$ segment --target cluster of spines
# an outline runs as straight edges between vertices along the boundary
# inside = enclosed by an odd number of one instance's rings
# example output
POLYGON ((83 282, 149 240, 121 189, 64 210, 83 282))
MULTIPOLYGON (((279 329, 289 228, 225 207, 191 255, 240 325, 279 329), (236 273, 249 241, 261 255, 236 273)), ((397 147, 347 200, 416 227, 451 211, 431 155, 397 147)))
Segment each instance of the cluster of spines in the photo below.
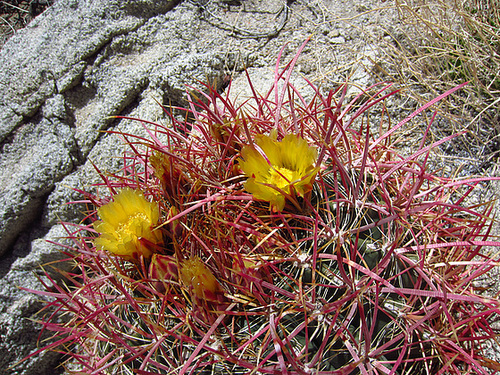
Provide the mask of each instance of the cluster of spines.
MULTIPOLYGON (((125 158, 122 173, 105 176, 103 184, 114 197, 126 188, 141 192, 147 201, 157 202, 161 214, 150 230, 161 231, 163 240, 139 238, 138 243, 153 253, 152 257, 142 250, 127 259, 95 246, 98 227, 83 225, 70 233, 74 237, 78 272, 65 273, 69 287, 46 285, 50 292, 38 292, 56 298, 49 305, 68 319, 66 323, 53 322, 54 314, 44 322, 46 328, 57 331, 59 339, 48 348, 62 347, 71 343, 71 359, 87 371, 122 373, 244 373, 253 371, 266 374, 391 373, 460 373, 467 370, 480 372, 483 365, 495 366, 480 355, 480 342, 495 335, 488 321, 498 313, 498 302, 475 293, 470 282, 493 267, 495 260, 480 250, 483 246, 496 244, 488 240, 492 204, 465 207, 465 199, 484 178, 459 181, 438 177, 425 169, 431 149, 448 139, 427 146, 423 139, 417 151, 406 158, 395 152, 391 138, 396 130, 436 101, 432 102, 377 137, 361 119, 368 110, 394 94, 389 85, 373 86, 373 95, 361 94, 345 105, 345 86, 322 96, 317 88, 313 99, 306 103, 289 80, 296 58, 281 71, 277 69, 276 82, 266 96, 259 96, 254 88, 252 102, 236 108, 229 99, 207 85, 208 93, 200 93, 206 100, 191 99, 189 111, 194 122, 187 124, 171 116, 172 127, 145 123, 150 138, 121 134, 132 150, 125 158), (255 145, 257 136, 273 134, 266 143, 278 142, 291 133, 305 140, 318 152, 312 169, 316 174, 310 188, 299 192, 285 183, 287 175, 277 167, 271 181, 277 181, 273 188, 285 197, 283 201, 261 202, 254 197, 273 195, 267 183, 241 170, 239 160, 245 147, 253 147, 262 153, 263 143, 255 145), (263 188, 253 195, 246 191, 244 183, 251 177, 263 188), (368 97, 362 104, 356 104, 364 95, 368 97)), ((110 201, 86 193, 90 203, 101 209, 110 201)), ((95 210, 88 217, 94 222, 97 218, 95 210)), ((135 220, 126 225, 142 228, 135 220)))

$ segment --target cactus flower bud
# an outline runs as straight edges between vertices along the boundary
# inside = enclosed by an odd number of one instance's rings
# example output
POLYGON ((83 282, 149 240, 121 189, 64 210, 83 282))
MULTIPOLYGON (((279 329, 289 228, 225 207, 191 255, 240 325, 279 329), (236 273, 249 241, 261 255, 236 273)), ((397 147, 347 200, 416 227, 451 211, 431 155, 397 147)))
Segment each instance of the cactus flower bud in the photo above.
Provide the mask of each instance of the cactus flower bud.
POLYGON ((191 257, 182 264, 180 272, 180 277, 182 282, 190 291, 194 296, 200 300, 210 302, 214 302, 218 301, 218 295, 222 293, 222 290, 218 282, 213 274, 203 262, 197 257, 191 257))

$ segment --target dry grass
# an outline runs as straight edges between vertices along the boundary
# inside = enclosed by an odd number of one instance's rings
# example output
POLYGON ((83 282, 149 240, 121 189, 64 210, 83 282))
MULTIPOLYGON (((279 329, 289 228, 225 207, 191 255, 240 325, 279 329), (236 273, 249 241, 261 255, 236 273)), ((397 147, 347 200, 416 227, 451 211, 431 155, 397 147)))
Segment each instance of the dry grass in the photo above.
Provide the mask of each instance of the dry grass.
POLYGON ((445 135, 465 129, 469 130, 467 140, 458 146, 463 154, 465 147, 469 155, 481 160, 478 164, 479 168, 476 172, 489 168, 497 161, 500 145, 498 140, 500 112, 500 2, 496 0, 476 0, 472 1, 454 0, 395 0, 396 6, 402 26, 400 30, 392 31, 390 41, 382 46, 384 54, 381 58, 379 76, 388 77, 406 87, 406 92, 414 99, 422 103, 459 84, 468 81, 470 85, 452 96, 441 109, 448 119, 437 132, 445 135))

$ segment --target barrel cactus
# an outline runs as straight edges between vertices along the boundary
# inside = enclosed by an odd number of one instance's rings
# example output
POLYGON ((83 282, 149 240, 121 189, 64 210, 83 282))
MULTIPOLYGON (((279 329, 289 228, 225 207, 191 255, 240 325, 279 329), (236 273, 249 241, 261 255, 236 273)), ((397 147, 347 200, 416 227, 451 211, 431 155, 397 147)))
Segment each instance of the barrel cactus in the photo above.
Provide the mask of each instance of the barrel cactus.
POLYGON ((474 189, 492 178, 459 179, 443 176, 427 167, 432 149, 456 135, 431 143, 423 135, 416 150, 405 156, 397 147, 395 135, 407 122, 458 87, 429 103, 392 127, 382 109, 376 127, 368 113, 372 108, 383 108, 383 101, 395 93, 390 84, 378 84, 347 100, 345 84, 324 94, 310 82, 315 95, 307 101, 289 81, 297 56, 282 69, 278 69, 268 94, 259 95, 248 79, 254 95, 240 106, 210 85, 190 97, 187 121, 170 114, 169 126, 143 121, 150 137, 122 134, 131 149, 121 173, 103 177, 102 189, 109 191, 106 197, 85 192, 91 210, 82 225, 67 228, 75 248, 66 250, 75 263, 74 271, 64 273, 64 282, 46 283, 47 291, 34 291, 51 297, 42 325, 56 334, 45 350, 60 350, 68 354, 68 372, 100 374, 440 374, 482 373, 500 366, 482 353, 483 344, 497 334, 490 324, 499 312, 499 301, 478 291, 473 280, 493 269, 499 258, 487 250, 498 243, 489 240, 493 202, 470 203, 474 189))

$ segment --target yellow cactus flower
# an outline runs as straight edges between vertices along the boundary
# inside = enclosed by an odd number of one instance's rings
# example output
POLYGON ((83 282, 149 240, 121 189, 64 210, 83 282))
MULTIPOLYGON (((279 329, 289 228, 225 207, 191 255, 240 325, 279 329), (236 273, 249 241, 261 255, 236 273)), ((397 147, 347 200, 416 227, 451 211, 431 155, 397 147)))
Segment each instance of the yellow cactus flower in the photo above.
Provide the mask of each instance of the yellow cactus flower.
POLYGON ((94 240, 97 250, 106 250, 130 260, 139 259, 140 254, 148 259, 152 254, 151 248, 163 242, 160 230, 153 229, 159 222, 159 205, 155 202, 150 202, 143 196, 141 192, 129 188, 125 188, 115 195, 113 201, 99 208, 97 212, 101 220, 94 221, 94 228, 101 235, 94 240))
POLYGON ((317 158, 317 152, 315 148, 308 145, 307 141, 299 136, 292 134, 286 135, 280 143, 276 139, 276 132, 269 136, 261 135, 256 136, 255 142, 266 156, 264 157, 256 148, 249 146, 243 147, 241 154, 243 160, 239 161, 240 167, 249 178, 245 184, 245 189, 257 199, 269 201, 274 211, 282 211, 285 205, 285 197, 297 193, 300 197, 311 190, 313 181, 319 169, 314 166, 317 158))

